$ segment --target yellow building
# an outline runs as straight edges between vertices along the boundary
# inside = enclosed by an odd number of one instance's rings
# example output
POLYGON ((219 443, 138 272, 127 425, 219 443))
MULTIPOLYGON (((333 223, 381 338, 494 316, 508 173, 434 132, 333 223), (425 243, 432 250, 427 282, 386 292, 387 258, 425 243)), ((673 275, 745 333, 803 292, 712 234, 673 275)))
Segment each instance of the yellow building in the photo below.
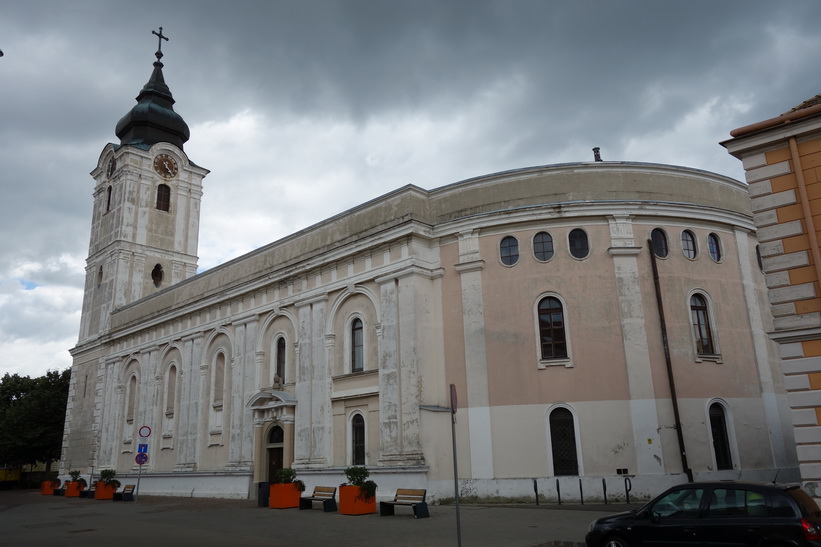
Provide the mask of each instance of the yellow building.
POLYGON ((782 115, 734 130, 731 139, 722 143, 731 154, 742 161, 745 169, 759 241, 759 257, 765 273, 773 319, 773 330, 768 334, 778 343, 795 433, 801 473, 806 488, 817 497, 821 497, 818 484, 821 479, 821 292, 818 287, 821 276, 821 250, 819 246, 819 229, 821 225, 821 94, 816 96, 782 115))

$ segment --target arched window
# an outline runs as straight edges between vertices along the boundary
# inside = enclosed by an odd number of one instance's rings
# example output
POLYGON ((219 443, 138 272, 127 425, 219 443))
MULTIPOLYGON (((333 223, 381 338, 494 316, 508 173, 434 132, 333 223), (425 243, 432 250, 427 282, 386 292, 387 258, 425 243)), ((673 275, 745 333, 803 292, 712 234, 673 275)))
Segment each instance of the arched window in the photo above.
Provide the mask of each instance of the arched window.
POLYGON ((518 241, 515 237, 507 236, 501 240, 500 247, 500 252, 501 260, 504 265, 510 266, 518 263, 519 255, 518 241))
POLYGON ((167 212, 169 212, 170 208, 171 190, 169 186, 165 184, 160 184, 157 188, 157 192, 156 209, 167 212))
POLYGON ((550 412, 549 420, 551 451, 554 475, 558 476, 565 475, 579 475, 579 467, 576 446, 576 437, 574 419, 571 411, 565 408, 556 408, 550 412))
POLYGON ((107 189, 106 208, 106 212, 108 212, 111 210, 112 196, 112 190, 113 192, 112 186, 108 186, 107 189))
POLYGON ((129 423, 133 423, 136 408, 137 390, 137 376, 133 374, 129 377, 127 392, 127 398, 126 421, 129 423))
POLYGON ((666 258, 669 252, 667 236, 663 229, 658 228, 652 229, 651 236, 652 250, 655 255, 660 258, 666 258))
POLYGON ((361 319, 355 318, 351 324, 351 372, 360 372, 364 370, 364 348, 363 323, 361 319))
POLYGON ((177 372, 176 366, 171 365, 168 370, 168 374, 166 390, 166 409, 165 411, 167 416, 173 416, 175 410, 176 398, 177 372))
POLYGON ((97 287, 100 287, 103 281, 104 276, 104 272, 103 267, 101 264, 98 269, 97 276, 97 287))
POLYGON ((284 338, 280 337, 277 341, 276 350, 275 373, 281 383, 285 383, 285 373, 286 351, 286 343, 284 338))
POLYGON ((539 332, 541 348, 541 359, 545 360, 550 359, 563 359, 568 357, 566 334, 564 317, 562 305, 558 298, 550 296, 542 299, 539 303, 538 310, 539 332))
POLYGON ((268 443, 271 444, 284 443, 284 432, 283 428, 278 426, 273 426, 270 431, 268 438, 268 443))
POLYGON ((587 233, 583 230, 578 228, 572 230, 569 234, 568 238, 570 254, 574 257, 580 259, 586 258, 589 254, 589 245, 587 233))
POLYGON ((364 418, 361 414, 357 413, 351 417, 351 465, 365 465, 366 444, 365 439, 365 423, 364 418))
POLYGON ((225 364, 226 359, 225 354, 220 351, 216 356, 214 369, 213 386, 213 394, 212 401, 214 406, 222 406, 224 395, 224 386, 225 364))
POLYGON ((681 239, 682 251, 685 256, 689 259, 695 259, 697 255, 696 239, 694 234, 689 230, 684 230, 681 234, 681 239))
POLYGON ((713 261, 720 262, 722 255, 721 244, 718 235, 714 233, 710 233, 707 238, 709 254, 713 261))
POLYGON ((533 239, 533 245, 534 255, 537 260, 544 261, 550 260, 554 253, 554 249, 552 236, 546 232, 538 232, 533 239))
POLYGON ((151 275, 152 280, 155 287, 158 288, 162 285, 164 275, 163 268, 160 264, 156 264, 152 270, 151 275))
POLYGON ((720 403, 713 403, 709 408, 709 413, 711 433, 716 466, 716 470, 724 470, 733 469, 733 465, 728 432, 725 410, 720 403))
POLYGON ((710 322, 708 305, 705 296, 698 294, 694 294, 690 300, 691 316, 694 335, 698 354, 711 355, 716 353, 715 349, 714 338, 710 322))

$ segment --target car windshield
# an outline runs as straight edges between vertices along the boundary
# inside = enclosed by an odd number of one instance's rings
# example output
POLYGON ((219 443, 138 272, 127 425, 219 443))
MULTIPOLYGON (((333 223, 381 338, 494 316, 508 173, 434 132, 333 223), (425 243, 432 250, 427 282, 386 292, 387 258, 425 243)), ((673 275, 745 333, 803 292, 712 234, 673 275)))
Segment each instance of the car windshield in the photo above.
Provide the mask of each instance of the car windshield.
POLYGON ((667 517, 694 518, 698 516, 700 504, 705 490, 701 488, 688 488, 674 491, 666 495, 653 504, 652 509, 652 516, 667 518, 667 517))

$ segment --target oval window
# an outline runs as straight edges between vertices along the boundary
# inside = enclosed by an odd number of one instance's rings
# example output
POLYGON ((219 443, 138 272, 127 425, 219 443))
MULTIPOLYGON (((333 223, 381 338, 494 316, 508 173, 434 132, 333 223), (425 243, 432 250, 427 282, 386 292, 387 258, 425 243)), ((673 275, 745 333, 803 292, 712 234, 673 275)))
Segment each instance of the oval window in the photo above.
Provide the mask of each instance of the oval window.
POLYGON ((719 237, 714 233, 710 233, 707 238, 708 244, 708 250, 711 257, 715 262, 719 262, 722 257, 721 245, 719 237))
POLYGON ((651 236, 652 250, 655 255, 660 258, 665 258, 668 256, 669 252, 668 242, 666 234, 663 230, 659 228, 652 229, 651 236))
POLYGON ((501 240, 500 247, 500 254, 502 263, 509 266, 516 264, 519 258, 519 253, 518 242, 516 238, 511 236, 506 236, 501 240))
POLYGON ((580 259, 586 258, 589 253, 589 248, 588 237, 585 231, 581 229, 575 229, 570 232, 568 237, 570 252, 573 257, 580 259))
POLYGON ((539 232, 534 236, 533 243, 534 255, 537 260, 544 261, 550 260, 554 253, 553 240, 551 235, 546 232, 539 232))
POLYGON ((682 253, 689 259, 695 259, 697 255, 696 240, 694 234, 690 230, 686 230, 682 232, 681 237, 682 253))

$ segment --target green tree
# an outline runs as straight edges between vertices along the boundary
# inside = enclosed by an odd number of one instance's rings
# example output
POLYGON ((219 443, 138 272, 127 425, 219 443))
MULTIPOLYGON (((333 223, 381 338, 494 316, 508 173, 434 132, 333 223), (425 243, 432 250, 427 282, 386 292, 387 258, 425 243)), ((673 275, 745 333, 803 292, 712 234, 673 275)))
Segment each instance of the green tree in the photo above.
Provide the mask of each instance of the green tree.
POLYGON ((0 382, 0 462, 9 465, 21 465, 45 462, 49 471, 52 461, 60 457, 70 376, 70 368, 63 371, 48 371, 44 376, 32 379, 27 376, 5 374, 0 382))

